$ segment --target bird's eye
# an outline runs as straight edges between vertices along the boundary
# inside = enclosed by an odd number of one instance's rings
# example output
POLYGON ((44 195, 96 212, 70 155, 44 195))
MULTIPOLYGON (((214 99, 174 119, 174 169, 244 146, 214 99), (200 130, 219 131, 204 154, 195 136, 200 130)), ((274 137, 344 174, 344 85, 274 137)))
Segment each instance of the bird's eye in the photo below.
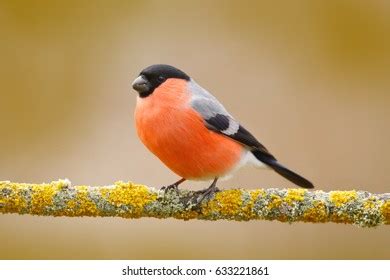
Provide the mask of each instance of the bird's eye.
POLYGON ((158 79, 159 82, 164 82, 166 80, 164 76, 159 76, 158 79))

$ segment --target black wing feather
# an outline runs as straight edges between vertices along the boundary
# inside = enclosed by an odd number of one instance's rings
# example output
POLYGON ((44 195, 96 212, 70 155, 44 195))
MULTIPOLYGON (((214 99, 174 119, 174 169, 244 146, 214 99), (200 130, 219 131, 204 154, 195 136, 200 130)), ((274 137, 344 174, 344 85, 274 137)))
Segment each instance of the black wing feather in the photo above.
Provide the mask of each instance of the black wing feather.
POLYGON ((223 132, 229 128, 230 122, 233 121, 230 117, 222 114, 216 114, 215 116, 206 120, 206 126, 210 129, 214 131, 224 135, 248 147, 252 150, 256 150, 261 152, 265 154, 268 158, 276 160, 274 156, 247 130, 241 125, 239 125, 239 128, 235 134, 228 134, 223 132))
POLYGON ((207 125, 206 126, 211 129, 220 133, 228 128, 230 123, 230 120, 228 116, 221 114, 216 114, 215 116, 210 118, 206 120, 207 125))

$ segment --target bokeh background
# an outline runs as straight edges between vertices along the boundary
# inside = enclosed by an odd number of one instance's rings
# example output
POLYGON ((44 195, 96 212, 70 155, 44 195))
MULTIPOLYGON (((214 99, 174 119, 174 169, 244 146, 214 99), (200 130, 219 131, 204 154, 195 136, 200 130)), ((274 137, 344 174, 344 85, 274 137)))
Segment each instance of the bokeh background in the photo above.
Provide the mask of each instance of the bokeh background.
MULTIPOLYGON (((145 66, 157 63, 168 63, 181 68, 220 99, 232 114, 257 136, 282 162, 306 176, 324 191, 361 189, 373 192, 389 192, 390 188, 390 4, 387 0, 259 1, 118 1, 13 1, 1 0, 0 5, 0 152, 0 179, 21 182, 47 182, 61 178, 69 178, 74 184, 103 185, 119 180, 138 182, 157 187, 174 181, 178 178, 144 148, 136 136, 133 117, 136 95, 130 83, 145 66)), ((322 224, 284 224, 277 222, 220 222, 162 220, 152 219, 128 220, 117 218, 62 218, 0 215, 1 259, 183 259, 390 259, 389 228, 363 229, 348 225, 322 224)), ((232 179, 221 183, 221 187, 288 187, 292 185, 273 172, 245 168, 232 179)), ((203 188, 208 184, 186 183, 186 188, 203 188)))

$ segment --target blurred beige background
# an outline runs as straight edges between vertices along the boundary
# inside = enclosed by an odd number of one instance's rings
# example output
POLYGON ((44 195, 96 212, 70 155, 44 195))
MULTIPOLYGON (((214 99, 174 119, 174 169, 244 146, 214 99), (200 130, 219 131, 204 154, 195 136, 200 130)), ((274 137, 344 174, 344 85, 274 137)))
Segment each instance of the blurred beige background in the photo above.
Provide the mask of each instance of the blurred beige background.
MULTIPOLYGON (((0 1, 0 132, 0 179, 22 182, 46 182, 60 178, 68 178, 75 184, 104 185, 119 180, 132 181, 158 187, 178 179, 142 146, 135 133, 133 118, 136 94, 131 88, 131 82, 144 67, 157 63, 168 63, 181 68, 220 99, 232 114, 250 130, 286 165, 308 177, 321 189, 361 189, 373 192, 390 192, 390 171, 390 4, 386 0, 287 1, 199 1, 195 4, 187 1, 4 1, 0 1)), ((284 224, 277 222, 220 222, 161 220, 152 219, 128 220, 117 218, 61 218, 0 215, 1 259, 61 259, 65 258, 112 259, 201 259, 205 258, 238 259, 390 259, 390 228, 363 229, 352 226, 329 224, 284 224)), ((221 182, 221 187, 287 187, 292 185, 275 173, 246 168, 229 181, 221 182)), ((186 183, 185 187, 203 188, 207 185, 186 183)))

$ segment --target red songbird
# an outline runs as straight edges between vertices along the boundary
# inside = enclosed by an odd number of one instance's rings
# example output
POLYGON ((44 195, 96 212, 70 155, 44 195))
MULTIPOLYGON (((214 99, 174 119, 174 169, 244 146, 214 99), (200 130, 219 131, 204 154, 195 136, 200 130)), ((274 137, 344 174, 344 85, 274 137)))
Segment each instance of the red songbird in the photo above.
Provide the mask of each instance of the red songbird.
POLYGON ((218 178, 227 176, 246 164, 261 168, 270 168, 295 184, 304 188, 314 188, 311 182, 280 164, 276 159, 258 140, 235 119, 228 112, 220 102, 206 90, 199 85, 183 71, 169 65, 157 64, 145 68, 134 81, 132 86, 138 92, 137 103, 135 110, 135 119, 138 136, 147 148, 161 160, 165 165, 182 178, 165 189, 178 188, 179 184, 187 180, 214 180, 209 188, 199 191, 204 198, 212 195, 217 191, 216 184, 218 178))

